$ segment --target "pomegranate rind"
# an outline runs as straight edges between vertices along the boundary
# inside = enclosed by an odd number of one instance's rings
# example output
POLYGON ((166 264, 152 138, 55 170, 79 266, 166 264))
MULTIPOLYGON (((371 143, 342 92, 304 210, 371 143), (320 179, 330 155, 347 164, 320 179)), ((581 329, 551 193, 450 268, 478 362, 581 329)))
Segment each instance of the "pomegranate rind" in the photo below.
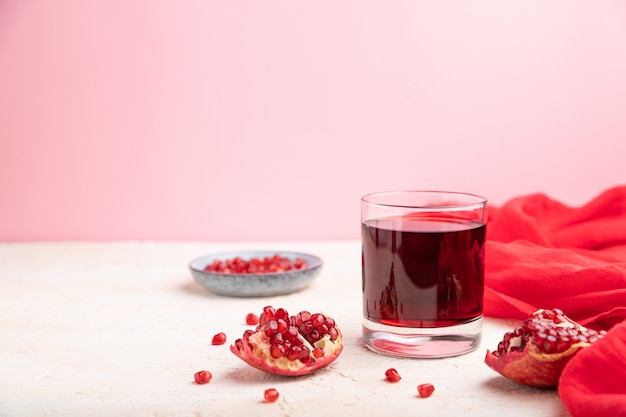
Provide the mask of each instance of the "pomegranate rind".
POLYGON ((553 388, 558 386, 560 377, 564 369, 572 358, 580 351, 603 337, 606 332, 599 332, 585 327, 569 318, 559 308, 548 310, 540 309, 533 313, 522 325, 511 332, 506 333, 496 352, 487 351, 485 358, 485 363, 494 370, 509 379, 518 383, 538 388, 553 388), (558 348, 559 338, 562 343, 572 343, 568 348, 560 353, 558 348), (572 337, 579 340, 573 344, 572 337), (579 339, 579 335, 584 339, 579 339), (552 340, 547 339, 552 336, 552 340))
POLYGON ((553 354, 546 354, 539 352, 533 344, 520 352, 509 352, 501 356, 497 356, 491 351, 487 350, 485 358, 485 362, 489 367, 503 376, 517 383, 537 388, 553 388, 557 386, 561 375, 565 367, 578 351, 589 345, 589 343, 579 343, 573 345, 564 352, 553 354))
POLYGON ((340 330, 336 327, 338 333, 337 338, 333 341, 327 336, 316 342, 313 346, 321 348, 324 353, 322 357, 315 359, 314 365, 308 366, 298 360, 291 361, 283 357, 276 359, 269 354, 269 338, 262 332, 257 332, 250 336, 247 340, 240 343, 241 348, 237 348, 236 343, 230 346, 230 351, 248 364, 259 370, 273 374, 287 376, 299 376, 313 373, 329 365, 334 362, 343 350, 342 337, 340 330))

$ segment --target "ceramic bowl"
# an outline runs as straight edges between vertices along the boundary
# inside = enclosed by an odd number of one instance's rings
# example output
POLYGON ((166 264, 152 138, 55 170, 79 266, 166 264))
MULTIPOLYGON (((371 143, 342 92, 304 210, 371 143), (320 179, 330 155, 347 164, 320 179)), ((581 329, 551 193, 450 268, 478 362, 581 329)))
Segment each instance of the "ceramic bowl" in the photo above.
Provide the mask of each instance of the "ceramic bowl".
POLYGON ((321 270, 323 263, 322 259, 313 255, 297 252, 275 251, 243 251, 241 252, 226 252, 213 254, 200 257, 190 262, 189 267, 195 280, 213 293, 224 296, 239 297, 264 297, 288 294, 308 287, 321 270), (272 257, 277 254, 293 261, 297 258, 303 258, 308 266, 304 269, 273 273, 251 274, 220 273, 209 271, 205 271, 205 267, 215 260, 227 260, 238 256, 245 260, 256 258, 272 257))

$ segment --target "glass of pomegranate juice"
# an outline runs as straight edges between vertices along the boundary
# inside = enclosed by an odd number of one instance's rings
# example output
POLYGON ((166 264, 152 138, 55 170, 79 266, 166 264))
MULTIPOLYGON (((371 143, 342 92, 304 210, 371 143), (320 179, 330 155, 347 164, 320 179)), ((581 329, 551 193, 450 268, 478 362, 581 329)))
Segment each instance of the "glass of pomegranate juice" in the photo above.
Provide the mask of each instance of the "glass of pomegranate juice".
POLYGON ((421 358, 433 358, 457 355, 469 352, 478 347, 481 339, 484 284, 484 270, 487 199, 467 193, 432 191, 403 191, 399 192, 384 192, 365 195, 361 200, 362 246, 363 335, 365 345, 372 350, 392 355, 421 358))

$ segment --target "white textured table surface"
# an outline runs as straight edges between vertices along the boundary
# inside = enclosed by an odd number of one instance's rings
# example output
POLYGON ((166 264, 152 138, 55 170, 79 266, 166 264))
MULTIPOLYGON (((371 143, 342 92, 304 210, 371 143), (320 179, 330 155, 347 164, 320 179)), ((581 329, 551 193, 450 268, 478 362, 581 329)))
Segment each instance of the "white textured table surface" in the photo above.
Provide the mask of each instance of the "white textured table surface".
POLYGON ((126 242, 122 243, 32 243, 0 244, 0 416, 365 416, 376 415, 499 416, 569 416, 554 390, 524 388, 500 377, 482 362, 486 348, 494 349, 504 332, 518 323, 486 319, 482 346, 476 351, 459 357, 431 360, 402 359, 375 354, 364 348, 361 341, 360 242, 269 243, 227 244, 218 243, 126 242), (330 367, 315 374, 294 379, 270 375, 254 369, 235 357, 227 347, 248 328, 243 321, 248 311, 257 313, 266 305, 282 306, 292 313, 302 310, 323 311, 334 317, 343 332, 345 348, 341 356, 330 367), (296 250, 320 255, 325 262, 322 272, 309 288, 293 295, 256 299, 240 299, 215 296, 193 281, 186 264, 193 258, 209 253, 237 249, 296 250), (204 368, 213 372, 213 379, 208 385, 193 384, 193 373, 204 368), (428 381, 437 388, 432 397, 423 400, 417 396, 416 385, 428 381), (263 391, 270 386, 278 389, 281 395, 277 403, 263 403, 263 391), (397 384, 384 382, 384 371, 394 366, 404 378, 397 384), (222 330, 228 335, 227 345, 211 346, 211 336, 222 330))

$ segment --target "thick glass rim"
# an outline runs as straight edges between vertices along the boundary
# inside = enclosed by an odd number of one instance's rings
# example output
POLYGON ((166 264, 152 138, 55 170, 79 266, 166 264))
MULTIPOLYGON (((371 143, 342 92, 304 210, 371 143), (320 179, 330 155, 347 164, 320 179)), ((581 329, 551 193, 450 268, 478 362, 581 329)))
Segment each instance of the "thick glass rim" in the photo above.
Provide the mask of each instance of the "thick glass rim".
POLYGON ((391 207, 413 209, 432 209, 443 210, 448 209, 461 210, 477 208, 484 208, 487 204, 488 200, 484 197, 476 194, 462 192, 433 190, 406 190, 402 191, 386 191, 370 193, 361 197, 362 203, 383 207, 391 207), (424 198, 428 196, 446 196, 450 198, 449 202, 438 204, 435 202, 425 202, 424 198), (412 203, 406 201, 407 197, 414 197, 416 202, 412 203), (397 197, 403 197, 405 201, 397 201, 397 197), (395 196, 396 201, 393 200, 395 196))

